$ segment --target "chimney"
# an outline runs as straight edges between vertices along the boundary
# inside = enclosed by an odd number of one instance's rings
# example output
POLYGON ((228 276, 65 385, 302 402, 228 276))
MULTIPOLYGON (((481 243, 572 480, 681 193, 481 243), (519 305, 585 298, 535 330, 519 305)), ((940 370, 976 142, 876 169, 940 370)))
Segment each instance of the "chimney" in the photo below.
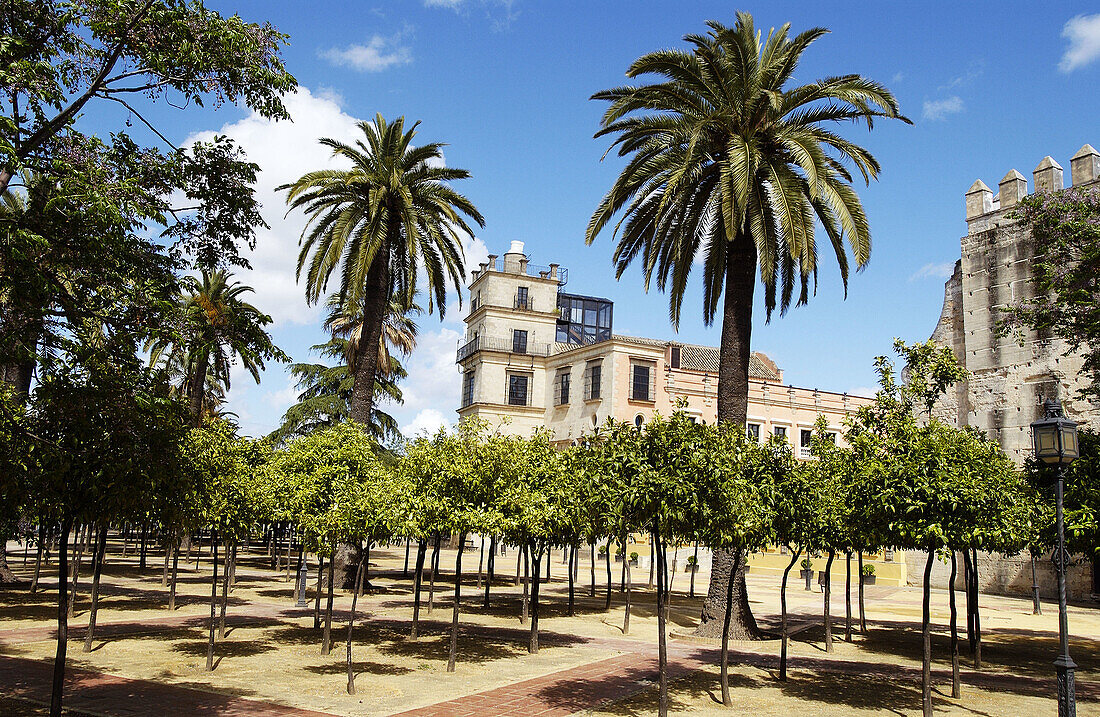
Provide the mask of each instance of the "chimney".
POLYGON ((966 216, 967 220, 977 217, 990 212, 993 210, 993 192, 980 179, 975 181, 966 194, 966 216))
POLYGON ((1076 187, 1097 180, 1100 176, 1100 153, 1089 144, 1085 144, 1071 159, 1071 173, 1072 185, 1076 187))
POLYGON ((512 254, 524 254, 524 242, 522 241, 514 240, 510 242, 510 247, 507 253, 512 254))
POLYGON ((1016 204, 1027 195, 1027 182, 1023 175, 1013 168, 999 183, 999 199, 1000 209, 1007 209, 1016 204))
POLYGON ((1040 163, 1035 169, 1033 173, 1035 192, 1043 191, 1047 192, 1063 190, 1063 170, 1061 166, 1048 155, 1040 163))

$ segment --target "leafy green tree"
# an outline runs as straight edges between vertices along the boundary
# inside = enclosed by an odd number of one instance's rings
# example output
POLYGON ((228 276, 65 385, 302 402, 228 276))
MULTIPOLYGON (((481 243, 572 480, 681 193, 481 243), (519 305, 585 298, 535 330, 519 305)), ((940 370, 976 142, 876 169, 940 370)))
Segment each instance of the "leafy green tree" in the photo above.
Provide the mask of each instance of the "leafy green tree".
POLYGON ((1037 248, 1035 261, 1031 263, 1034 298, 1019 300, 1009 307, 1000 328, 1006 330, 1027 328, 1045 335, 1052 335, 1066 342, 1067 355, 1078 354, 1084 357, 1083 371, 1091 382, 1081 391, 1083 398, 1100 397, 1100 289, 1100 191, 1074 187, 1058 192, 1038 192, 1022 199, 1013 214, 1027 225, 1037 248))
POLYGON ((170 339, 162 337, 150 342, 150 361, 156 363, 168 354, 182 370, 181 392, 185 397, 192 416, 192 425, 197 427, 212 408, 207 391, 208 375, 213 377, 215 383, 226 390, 230 388, 230 370, 236 357, 258 384, 266 360, 289 361, 264 328, 273 320, 241 297, 253 288, 232 280, 232 274, 224 270, 210 271, 202 270, 200 279, 189 275, 183 278, 178 303, 178 318, 170 339))
POLYGON ((465 216, 483 226, 483 219, 472 202, 452 189, 448 183, 470 176, 466 170, 442 167, 441 143, 413 146, 417 123, 406 131, 404 117, 390 123, 379 114, 373 122, 358 123, 366 138, 353 145, 324 137, 320 143, 331 148, 335 157, 351 162, 352 169, 317 170, 284 187, 290 209, 302 209, 309 217, 298 262, 298 276, 305 272, 307 301, 316 302, 324 294, 333 271, 340 270, 337 301, 351 315, 362 316, 362 341, 355 373, 349 418, 365 424, 370 421, 381 337, 387 311, 392 300, 410 306, 415 298, 420 271, 428 282, 429 310, 444 316, 448 282, 459 292, 464 270, 460 232, 473 235, 465 216))
POLYGON ((728 678, 728 649, 732 621, 737 612, 734 600, 747 602, 747 595, 736 576, 743 572, 745 557, 748 552, 759 549, 773 541, 773 495, 777 478, 789 469, 791 459, 788 448, 777 440, 762 446, 748 439, 744 430, 725 424, 707 428, 703 449, 694 452, 693 458, 702 476, 702 495, 698 498, 702 511, 695 521, 703 541, 715 551, 727 550, 738 557, 738 563, 726 574, 720 652, 720 680, 723 705, 732 706, 728 678))
MULTIPOLYGON (((60 525, 58 553, 58 638, 54 669, 51 715, 61 715, 65 668, 69 603, 68 540, 74 524, 105 524, 142 512, 179 465, 178 450, 184 423, 174 404, 164 398, 164 391, 134 357, 133 344, 121 346, 111 340, 99 351, 69 354, 54 362, 37 387, 30 407, 29 424, 36 445, 30 483, 41 510, 37 520, 60 525)), ((89 629, 94 630, 94 600, 89 629)))
MULTIPOLYGON (((846 242, 859 269, 870 259, 871 240, 868 222, 852 184, 852 168, 868 183, 881 169, 869 151, 834 132, 834 124, 865 121, 869 129, 877 117, 904 119, 890 90, 860 75, 846 74, 795 87, 790 83, 804 51, 827 30, 815 27, 790 38, 788 24, 770 32, 762 43, 751 14, 740 12, 733 28, 710 20, 707 35, 687 34, 688 50, 661 50, 639 57, 626 72, 630 79, 656 74, 660 81, 597 92, 592 98, 609 102, 596 137, 613 136, 612 148, 629 161, 590 219, 586 239, 590 244, 618 213, 623 213, 615 232, 621 231, 614 257, 619 277, 639 258, 647 289, 655 277, 658 288, 669 292, 671 321, 677 326, 691 271, 701 256, 704 274, 703 318, 710 325, 721 307, 722 328, 717 420, 743 426, 746 420, 753 297, 757 272, 763 285, 768 318, 777 306, 783 314, 797 293, 797 304, 806 303, 818 273, 815 222, 824 227, 846 288, 849 266, 846 242)), ((725 575, 740 557, 718 553, 715 560, 700 632, 714 637, 721 621, 725 575)), ((750 613, 739 610, 736 619, 738 634, 747 637, 756 633, 750 613)))
POLYGON ((153 103, 170 92, 176 97, 175 106, 233 103, 241 101, 264 117, 289 118, 281 97, 297 87, 294 78, 286 72, 279 54, 286 37, 270 26, 244 22, 238 15, 227 17, 189 0, 93 0, 87 3, 52 0, 12 0, 0 18, 0 83, 7 89, 0 103, 0 194, 6 189, 18 170, 49 152, 51 141, 74 122, 90 103, 112 102, 120 105, 159 135, 135 100, 143 97, 153 103))
MULTIPOLYGON (((850 501, 859 520, 879 533, 887 545, 926 551, 922 620, 924 644, 922 709, 927 717, 932 715, 931 687, 930 582, 932 564, 938 552, 960 549, 1020 550, 1025 542, 1023 526, 1031 512, 1026 503, 1026 488, 1014 467, 995 443, 973 431, 949 427, 934 419, 923 420, 945 388, 966 375, 949 348, 934 347, 931 342, 909 346, 898 340, 894 347, 905 360, 904 384, 896 381, 892 363, 882 356, 875 360, 881 388, 874 404, 860 409, 847 432, 858 471, 850 501)), ((952 659, 957 665, 957 641, 952 608, 952 659)), ((949 597, 954 608, 953 585, 949 597)))
POLYGON ((202 426, 191 431, 188 437, 186 452, 202 485, 201 502, 205 525, 211 529, 212 565, 210 616, 206 670, 211 671, 214 667, 215 631, 217 603, 219 539, 224 547, 225 558, 222 580, 222 600, 218 636, 224 637, 228 589, 237 542, 247 537, 255 524, 264 504, 258 478, 262 474, 263 452, 254 441, 237 437, 233 426, 223 421, 208 421, 202 426))

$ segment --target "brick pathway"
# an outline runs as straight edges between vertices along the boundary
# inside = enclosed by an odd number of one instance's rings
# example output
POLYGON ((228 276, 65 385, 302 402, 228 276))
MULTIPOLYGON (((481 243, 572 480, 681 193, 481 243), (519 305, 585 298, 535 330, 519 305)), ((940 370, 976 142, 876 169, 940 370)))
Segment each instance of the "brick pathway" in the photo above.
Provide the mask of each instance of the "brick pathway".
MULTIPOLYGON (((619 651, 621 655, 401 713, 401 717, 430 717, 486 715, 521 715, 525 717, 560 717, 593 708, 608 700, 625 698, 654 686, 657 678, 656 644, 623 638, 579 638, 577 642, 619 651)), ((114 717, 167 713, 204 716, 325 717, 324 713, 298 709, 252 699, 143 680, 122 678, 85 669, 69 668, 66 687, 66 705, 74 709, 114 717)), ((0 692, 37 702, 49 702, 52 663, 0 656, 0 692)), ((791 668, 907 679, 919 682, 921 669, 854 660, 798 657, 791 660, 791 668)), ((680 639, 667 643, 672 680, 700 669, 713 670, 718 661, 718 648, 710 644, 680 639)), ((96 632, 105 637, 151 632, 176 627, 206 627, 208 615, 173 615, 143 620, 101 623, 96 632)), ((963 683, 991 691, 1010 687, 1048 695, 1054 688, 1053 679, 963 669, 963 683)), ((227 616, 228 625, 254 624, 311 614, 310 610, 272 603, 253 603, 227 616)), ((731 663, 775 669, 776 656, 762 644, 731 649, 731 663)), ((52 627, 0 629, 0 643, 27 642, 55 638, 52 627)), ((522 641, 528 632, 523 628, 463 625, 463 632, 522 641)), ((1080 700, 1100 701, 1100 684, 1078 681, 1077 692, 1080 700)), ((424 632, 446 631, 447 625, 440 621, 421 621, 424 632)), ((567 644, 572 641, 551 633, 544 636, 544 644, 567 644)), ((940 684, 951 681, 948 670, 933 670, 934 677, 940 684)), ((80 626, 70 631, 76 641, 84 632, 80 626)))
MULTIPOLYGON (((70 709, 115 717, 174 714, 201 717, 217 715, 221 717, 332 717, 324 713, 287 707, 268 702, 143 680, 117 677, 89 670, 70 667, 67 671, 64 704, 70 709)), ((53 663, 10 657, 0 657, 0 684, 5 695, 46 704, 50 702, 53 663)))

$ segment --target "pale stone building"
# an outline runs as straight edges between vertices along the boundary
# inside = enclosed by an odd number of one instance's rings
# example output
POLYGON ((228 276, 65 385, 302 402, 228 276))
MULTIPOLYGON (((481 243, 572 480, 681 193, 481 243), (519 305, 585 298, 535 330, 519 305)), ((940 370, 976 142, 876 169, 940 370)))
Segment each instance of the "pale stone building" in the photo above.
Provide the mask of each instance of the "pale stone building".
MULTIPOLYGON (((996 194, 978 179, 965 194, 966 235, 961 238, 961 256, 945 286, 943 310, 931 338, 938 344, 950 347, 970 374, 968 380, 956 384, 936 408, 935 416, 956 426, 976 426, 997 440, 1012 460, 1022 463, 1031 452, 1030 423, 1043 416, 1042 401, 1048 397, 1060 400, 1067 416, 1094 429, 1100 427, 1100 405, 1080 399, 1077 392, 1088 379, 1080 374, 1082 359, 1067 355, 1064 342, 1044 334, 1002 335, 996 330, 1004 307, 1033 296, 1031 268, 1037 249, 1028 229, 1011 216, 1016 204, 1028 194, 1028 181, 1014 168, 999 182, 996 194)), ((1030 592, 1031 576, 1027 558, 981 557, 979 568, 986 589, 1013 592, 1030 592)), ((1070 159, 1072 186, 1100 190, 1100 153, 1087 143, 1070 159)), ((1063 190, 1063 168, 1049 155, 1032 172, 1035 191, 1063 190)), ((1100 592, 1100 584, 1094 586, 1090 565, 1078 565, 1071 571, 1070 591, 1077 595, 1100 592)), ((1040 579, 1044 594, 1053 589, 1054 578, 1047 561, 1043 561, 1040 579)), ((946 573, 939 578, 946 585, 946 573)))
MULTIPOLYGON (((620 335, 613 332, 613 305, 609 300, 565 292, 567 272, 557 264, 534 268, 523 251, 523 242, 514 242, 501 259, 493 255, 475 271, 470 287, 471 309, 466 318, 467 332, 458 350, 457 361, 463 374, 460 416, 478 415, 496 426, 506 417, 505 431, 528 436, 536 427, 547 427, 560 446, 572 442, 609 418, 642 424, 656 412, 669 416, 679 400, 685 400, 689 415, 708 424, 716 421, 717 401, 718 349, 667 340, 620 335)), ((783 384, 783 371, 763 353, 751 354, 748 432, 759 437, 780 433, 792 443, 797 455, 808 455, 809 437, 818 416, 824 416, 831 430, 840 435, 845 415, 870 402, 867 398, 783 384)))
MULTIPOLYGON (((679 400, 686 401, 686 410, 696 420, 709 423, 716 421, 719 349, 668 340, 621 335, 613 332, 613 304, 606 299, 566 292, 568 273, 556 263, 540 268, 529 263, 522 242, 514 241, 502 258, 492 254, 474 273, 470 286, 471 308, 465 319, 467 328, 456 355, 463 378, 459 416, 477 416, 511 434, 528 435, 539 426, 550 430, 556 445, 568 445, 610 418, 641 425, 656 412, 670 416, 679 400)), ((872 401, 863 397, 784 384, 783 371, 767 356, 758 352, 751 354, 747 431, 761 440, 776 433, 791 443, 796 456, 808 458, 810 437, 818 416, 824 416, 831 431, 841 437, 844 417, 872 401)), ((866 557, 881 584, 906 584, 905 564, 890 551, 866 557)), ((776 548, 750 557, 753 572, 779 575, 789 558, 776 548)), ((844 560, 835 561, 834 577, 843 580, 844 560)), ((699 553, 702 570, 709 569, 709 551, 699 553)), ((641 568, 647 567, 647 555, 640 555, 641 568)), ((815 560, 815 570, 824 567, 824 559, 815 560)), ((682 563, 689 552, 678 551, 682 563)))

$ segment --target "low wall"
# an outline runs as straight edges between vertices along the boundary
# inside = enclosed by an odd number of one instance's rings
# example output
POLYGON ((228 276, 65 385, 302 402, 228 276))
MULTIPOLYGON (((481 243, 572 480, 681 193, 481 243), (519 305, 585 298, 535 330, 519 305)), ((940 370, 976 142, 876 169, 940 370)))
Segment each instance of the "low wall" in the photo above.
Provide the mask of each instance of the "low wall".
MULTIPOLYGON (((1014 556, 1006 556, 1002 554, 978 552, 979 591, 987 593, 1009 595, 1030 595, 1032 590, 1032 576, 1030 555, 1026 553, 1014 556)), ((1088 599, 1093 593, 1093 565, 1087 560, 1076 555, 1067 575, 1067 591, 1071 599, 1088 599)), ((1036 573, 1042 599, 1057 600, 1057 579, 1048 552, 1038 559, 1036 573)), ((904 558, 907 565, 908 585, 922 587, 924 570, 927 553, 923 551, 904 551, 904 558)), ((936 559, 933 563, 930 582, 933 588, 947 589, 950 576, 950 561, 936 559)), ((963 562, 961 552, 957 559, 956 589, 963 589, 963 562)))

